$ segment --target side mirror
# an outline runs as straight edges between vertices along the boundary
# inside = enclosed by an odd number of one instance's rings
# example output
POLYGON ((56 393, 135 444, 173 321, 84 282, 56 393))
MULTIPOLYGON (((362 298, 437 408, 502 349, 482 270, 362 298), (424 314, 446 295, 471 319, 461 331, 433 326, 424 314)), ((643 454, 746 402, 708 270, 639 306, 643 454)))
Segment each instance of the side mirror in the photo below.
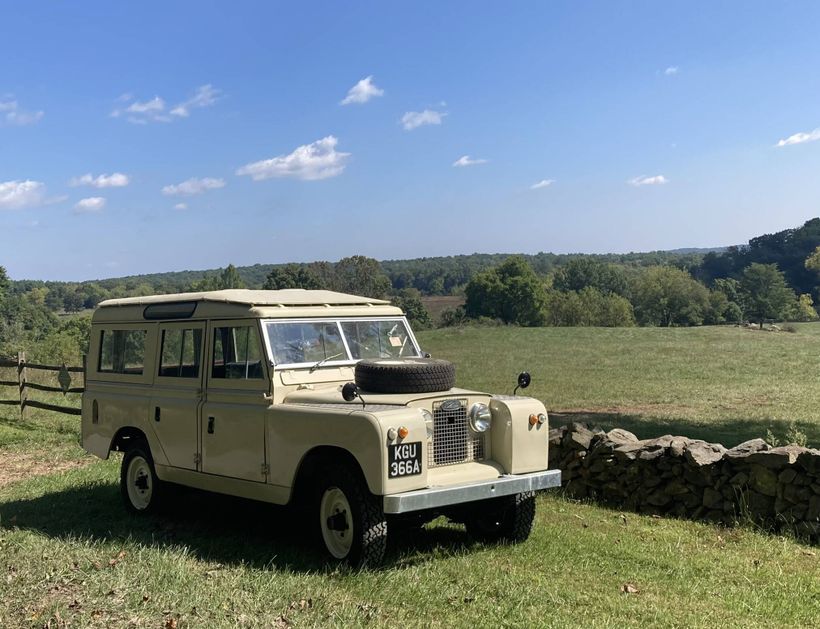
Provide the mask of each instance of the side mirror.
POLYGON ((531 377, 529 373, 525 371, 519 374, 517 380, 517 385, 514 390, 513 395, 516 395, 519 388, 525 389, 530 385, 531 381, 531 377))
POLYGON ((352 402, 358 395, 358 388, 356 384, 352 382, 348 382, 343 386, 341 391, 343 399, 347 402, 352 402))

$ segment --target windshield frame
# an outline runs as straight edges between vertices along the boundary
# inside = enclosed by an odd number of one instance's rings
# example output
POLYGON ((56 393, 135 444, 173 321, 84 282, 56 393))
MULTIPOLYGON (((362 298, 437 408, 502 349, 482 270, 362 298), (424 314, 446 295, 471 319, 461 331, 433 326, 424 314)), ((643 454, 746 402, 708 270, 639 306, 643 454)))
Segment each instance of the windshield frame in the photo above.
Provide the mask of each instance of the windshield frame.
MULTIPOLYGON (((294 363, 276 363, 274 359, 268 331, 268 323, 332 323, 336 324, 346 352, 347 356, 352 356, 349 344, 342 328, 342 323, 357 322, 388 321, 399 321, 403 323, 408 334, 409 339, 416 352, 415 358, 423 355, 411 326, 406 317, 407 316, 383 316, 367 317, 357 316, 341 317, 277 318, 268 318, 260 320, 265 351, 270 365, 274 370, 304 369, 313 367, 319 361, 314 361, 294 363)), ((330 367, 351 366, 364 359, 348 358, 333 360, 325 360, 319 368, 330 367)))

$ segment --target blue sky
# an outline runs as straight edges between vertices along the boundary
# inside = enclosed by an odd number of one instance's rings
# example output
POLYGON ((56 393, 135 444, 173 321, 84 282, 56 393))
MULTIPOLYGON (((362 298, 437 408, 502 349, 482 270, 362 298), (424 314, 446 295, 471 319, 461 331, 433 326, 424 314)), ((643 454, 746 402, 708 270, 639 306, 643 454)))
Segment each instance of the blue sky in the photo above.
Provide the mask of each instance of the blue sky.
POLYGON ((634 2, 209 3, 45 3, 31 1, 0 3, 0 262, 13 278, 77 280, 172 270, 325 259, 361 254, 383 259, 485 252, 618 252, 743 243, 753 236, 795 226, 820 213, 820 36, 820 4, 813 2, 634 2))

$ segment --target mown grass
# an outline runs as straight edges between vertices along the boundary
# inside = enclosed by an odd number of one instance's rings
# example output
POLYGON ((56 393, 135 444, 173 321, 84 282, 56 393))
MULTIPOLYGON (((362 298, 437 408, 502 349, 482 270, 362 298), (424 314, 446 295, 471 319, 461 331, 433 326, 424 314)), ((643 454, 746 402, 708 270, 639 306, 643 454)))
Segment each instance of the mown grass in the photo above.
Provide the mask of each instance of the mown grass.
POLYGON ((694 328, 455 328, 423 332, 418 335, 424 349, 456 363, 458 385, 481 390, 512 392, 518 371, 529 370, 534 381, 527 393, 543 401, 551 413, 551 423, 576 420, 589 421, 606 427, 621 426, 645 438, 673 433, 734 445, 749 438, 764 437, 768 428, 782 436, 791 422, 807 435, 810 444, 820 445, 820 324, 800 324, 797 333, 756 331, 731 326, 694 328))
MULTIPOLYGON (((471 541, 460 527, 437 521, 416 537, 401 536, 382 570, 351 572, 328 565, 288 510, 195 491, 177 491, 168 514, 135 519, 122 510, 118 489, 118 457, 67 468, 58 464, 78 457, 76 419, 35 411, 22 423, 12 407, 0 408, 0 469, 15 456, 32 455, 31 475, 0 486, 0 627, 109 627, 466 626, 555 627, 596 626, 815 626, 820 615, 820 549, 749 527, 726 529, 700 523, 640 516, 567 500, 556 493, 539 497, 537 522, 531 540, 519 546, 486 546, 471 541), (626 583, 635 586, 637 593, 622 593, 626 583)), ((814 369, 820 350, 820 326, 803 326, 797 334, 763 334, 731 328, 692 330, 518 330, 505 328, 431 331, 419 335, 426 349, 457 362, 459 385, 503 392, 511 391, 517 372, 526 368, 534 374, 530 394, 545 400, 555 419, 587 417, 626 426, 646 435, 670 431, 733 442, 764 432, 768 424, 797 420, 817 443, 819 419, 814 369)))
POLYGON ((122 511, 116 486, 117 462, 109 461, 57 476, 39 478, 0 490, 0 551, 3 573, 0 577, 0 616, 7 627, 56 625, 58 618, 75 626, 165 626, 172 618, 181 627, 290 626, 716 626, 813 626, 820 611, 820 565, 815 551, 792 541, 745 529, 723 530, 707 525, 624 514, 551 496, 541 497, 533 538, 519 546, 484 546, 470 541, 461 528, 437 523, 414 538, 401 540, 386 569, 354 573, 327 566, 284 509, 194 492, 181 492, 168 515, 136 520, 122 511), (620 589, 629 582, 639 592, 625 595, 620 589))

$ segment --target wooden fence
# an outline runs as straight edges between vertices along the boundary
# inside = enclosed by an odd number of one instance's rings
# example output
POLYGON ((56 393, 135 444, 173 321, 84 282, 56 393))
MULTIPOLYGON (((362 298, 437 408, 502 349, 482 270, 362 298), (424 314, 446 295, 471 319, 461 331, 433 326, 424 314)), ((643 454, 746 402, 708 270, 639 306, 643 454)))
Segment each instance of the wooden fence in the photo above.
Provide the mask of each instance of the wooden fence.
MULTIPOLYGON (((19 352, 16 359, 0 359, 0 368, 7 368, 16 369, 17 375, 17 380, 0 380, 0 393, 6 388, 13 387, 18 390, 18 396, 14 399, 0 399, 0 405, 8 405, 19 406, 21 417, 24 417, 26 408, 35 408, 73 415, 81 415, 81 409, 74 407, 52 404, 30 399, 29 392, 34 391, 56 392, 65 394, 72 393, 83 393, 84 387, 71 387, 71 373, 78 373, 83 374, 83 385, 85 370, 84 366, 80 367, 62 365, 56 366, 26 362, 25 352, 19 352), (57 372, 58 387, 30 381, 28 377, 29 370, 51 372, 57 372)), ((82 363, 85 364, 85 356, 82 363)))

